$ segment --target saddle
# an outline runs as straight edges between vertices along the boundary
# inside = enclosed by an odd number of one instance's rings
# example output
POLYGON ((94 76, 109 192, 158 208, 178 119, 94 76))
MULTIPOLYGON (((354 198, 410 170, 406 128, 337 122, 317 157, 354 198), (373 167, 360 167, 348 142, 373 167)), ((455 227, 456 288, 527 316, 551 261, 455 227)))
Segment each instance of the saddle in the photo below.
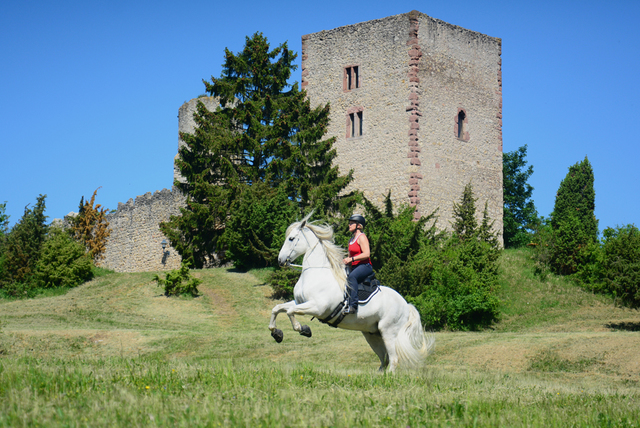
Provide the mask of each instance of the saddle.
MULTIPOLYGON (((358 297, 359 305, 363 305, 369 302, 374 295, 380 291, 381 284, 375 277, 375 273, 373 273, 360 283, 358 285, 358 297)), ((329 316, 323 319, 318 318, 319 322, 325 323, 335 328, 340 324, 346 315, 342 313, 342 309, 348 304, 348 289, 345 293, 344 299, 332 312, 329 316)))
MULTIPOLYGON (((380 283, 376 278, 374 273, 373 273, 363 280, 363 282, 358 284, 358 298, 359 304, 364 304, 368 302, 372 297, 374 295, 379 291, 380 283)), ((349 297, 346 294, 345 292, 345 297, 349 297)))

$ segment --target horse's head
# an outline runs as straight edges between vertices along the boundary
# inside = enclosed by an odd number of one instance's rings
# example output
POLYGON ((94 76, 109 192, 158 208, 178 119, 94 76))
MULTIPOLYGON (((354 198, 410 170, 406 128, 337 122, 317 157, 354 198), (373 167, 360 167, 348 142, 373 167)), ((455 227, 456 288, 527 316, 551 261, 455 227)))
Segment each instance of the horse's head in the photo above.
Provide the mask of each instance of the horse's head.
POLYGON ((290 264, 301 255, 306 253, 306 251, 310 248, 309 237, 305 236, 305 228, 309 215, 299 223, 295 223, 290 226, 287 231, 288 232, 278 257, 278 261, 281 266, 290 264))

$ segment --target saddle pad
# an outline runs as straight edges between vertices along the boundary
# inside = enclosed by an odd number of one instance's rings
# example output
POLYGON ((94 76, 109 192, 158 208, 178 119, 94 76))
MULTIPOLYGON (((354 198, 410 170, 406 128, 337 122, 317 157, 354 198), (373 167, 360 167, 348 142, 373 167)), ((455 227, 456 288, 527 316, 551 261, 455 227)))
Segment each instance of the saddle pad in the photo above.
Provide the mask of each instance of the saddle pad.
POLYGON ((358 289, 358 298, 359 304, 364 304, 368 303, 375 294, 380 291, 380 282, 375 279, 369 283, 363 283, 359 284, 358 289))

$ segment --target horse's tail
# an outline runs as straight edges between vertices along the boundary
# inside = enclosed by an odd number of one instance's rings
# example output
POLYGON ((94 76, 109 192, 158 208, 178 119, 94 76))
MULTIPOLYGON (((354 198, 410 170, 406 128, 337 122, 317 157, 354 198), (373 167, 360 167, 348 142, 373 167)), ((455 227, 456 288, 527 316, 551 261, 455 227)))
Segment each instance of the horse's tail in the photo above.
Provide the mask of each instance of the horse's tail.
POLYGON ((431 334, 426 333, 422 326, 419 313, 413 305, 408 304, 409 316, 408 320, 400 330, 396 342, 396 350, 400 364, 410 367, 419 367, 424 361, 435 349, 435 337, 431 334))

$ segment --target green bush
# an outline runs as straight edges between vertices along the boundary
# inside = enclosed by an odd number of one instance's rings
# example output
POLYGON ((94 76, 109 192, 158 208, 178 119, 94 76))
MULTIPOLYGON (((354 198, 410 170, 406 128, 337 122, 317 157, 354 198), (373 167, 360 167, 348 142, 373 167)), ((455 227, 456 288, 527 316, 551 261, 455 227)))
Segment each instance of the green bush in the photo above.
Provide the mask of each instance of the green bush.
POLYGON ((620 304, 633 308, 640 308, 640 230, 634 225, 630 224, 625 226, 613 228, 608 228, 603 231, 603 243, 590 251, 591 258, 587 264, 580 270, 576 276, 581 285, 592 291, 610 295, 620 304))
POLYGON ((50 229, 41 251, 39 259, 36 265, 34 280, 37 287, 42 288, 67 287, 74 287, 93 278, 93 264, 90 256, 86 254, 83 245, 76 241, 65 231, 60 228, 55 227, 50 229))
POLYGON ((160 278, 160 276, 156 274, 153 278, 159 285, 164 286, 166 296, 189 295, 194 297, 199 296, 198 285, 202 283, 201 280, 191 276, 188 263, 183 262, 180 268, 167 273, 164 279, 160 278))
POLYGON ((381 282, 394 288, 406 297, 408 301, 416 306, 425 325, 432 329, 448 328, 454 330, 475 330, 486 327, 497 320, 499 316, 499 301, 495 296, 498 275, 497 258, 498 252, 488 243, 475 239, 461 242, 455 235, 438 247, 425 247, 417 254, 404 263, 397 259, 385 265, 378 275, 381 282))
POLYGON ((0 291, 0 296, 19 299, 24 298, 30 298, 36 296, 37 292, 37 288, 33 282, 11 282, 9 283, 5 283, 0 291))
POLYGON ((554 272, 561 275, 571 275, 585 268, 592 258, 594 246, 598 240, 598 222, 594 214, 595 206, 594 173, 586 156, 583 161, 571 166, 566 176, 562 181, 556 195, 554 210, 551 215, 551 223, 553 231, 551 256, 549 263, 554 272))
POLYGON ((435 222, 429 227, 425 224, 436 217, 434 213, 417 221, 413 220, 414 209, 408 206, 395 215, 388 194, 384 213, 380 212, 369 204, 365 205, 371 224, 365 229, 372 242, 374 266, 377 270, 378 278, 382 283, 395 289, 417 308, 425 325, 432 329, 475 330, 486 327, 498 319, 499 311, 499 300, 495 297, 498 275, 497 261, 501 250, 485 205, 481 223, 478 224, 472 185, 467 184, 459 202, 454 204, 453 234, 436 233, 435 222))
POLYGON ((300 270, 288 268, 280 268, 273 271, 270 275, 268 281, 271 285, 273 289, 273 293, 272 297, 276 299, 291 300, 293 299, 293 290, 301 274, 300 270))

